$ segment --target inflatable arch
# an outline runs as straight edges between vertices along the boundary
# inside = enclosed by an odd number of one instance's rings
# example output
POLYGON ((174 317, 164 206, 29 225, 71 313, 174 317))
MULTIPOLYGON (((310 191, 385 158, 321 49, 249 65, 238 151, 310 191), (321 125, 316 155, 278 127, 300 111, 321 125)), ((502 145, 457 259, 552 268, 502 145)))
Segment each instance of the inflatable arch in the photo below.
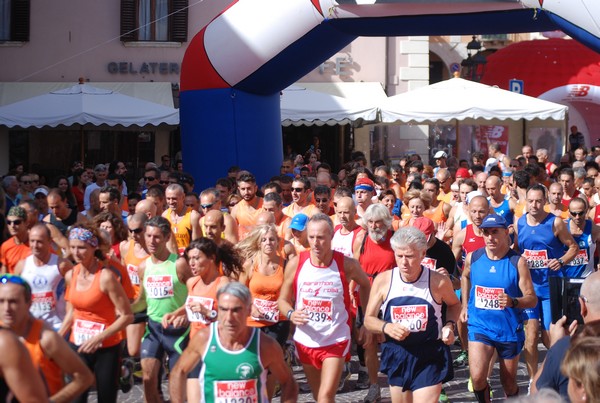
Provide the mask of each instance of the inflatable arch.
POLYGON ((215 173, 225 173, 229 166, 238 165, 256 174, 258 182, 262 183, 278 173, 282 157, 282 144, 280 114, 280 91, 302 77, 359 36, 457 35, 538 32, 560 29, 594 49, 600 50, 600 3, 596 0, 574 0, 567 2, 560 0, 462 0, 338 0, 234 0, 191 40, 182 62, 180 105, 182 149, 186 167, 197 179, 198 188, 212 187, 215 173))

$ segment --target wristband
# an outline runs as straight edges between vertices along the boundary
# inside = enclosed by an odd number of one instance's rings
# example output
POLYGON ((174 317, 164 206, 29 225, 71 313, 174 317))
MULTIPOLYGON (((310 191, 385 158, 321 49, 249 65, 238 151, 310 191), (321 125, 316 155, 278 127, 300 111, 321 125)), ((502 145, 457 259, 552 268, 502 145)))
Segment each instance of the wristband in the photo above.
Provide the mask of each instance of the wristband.
POLYGON ((294 309, 290 309, 287 313, 286 316, 288 320, 291 320, 291 317, 294 311, 295 311, 294 309))
POLYGON ((518 299, 516 298, 511 298, 512 302, 512 308, 514 308, 518 307, 519 303, 518 299))
POLYGON ((390 323, 388 322, 384 322, 384 323, 381 330, 383 335, 385 336, 385 327, 390 323))

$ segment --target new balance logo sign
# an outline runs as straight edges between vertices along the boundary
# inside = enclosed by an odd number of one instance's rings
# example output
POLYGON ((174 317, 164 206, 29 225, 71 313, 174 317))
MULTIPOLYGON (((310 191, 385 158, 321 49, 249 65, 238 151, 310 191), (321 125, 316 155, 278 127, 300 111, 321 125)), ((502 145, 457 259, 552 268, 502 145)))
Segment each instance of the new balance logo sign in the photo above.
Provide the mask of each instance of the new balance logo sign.
POLYGON ((590 86, 588 85, 574 85, 570 87, 569 96, 574 97, 584 97, 588 95, 590 90, 590 86))

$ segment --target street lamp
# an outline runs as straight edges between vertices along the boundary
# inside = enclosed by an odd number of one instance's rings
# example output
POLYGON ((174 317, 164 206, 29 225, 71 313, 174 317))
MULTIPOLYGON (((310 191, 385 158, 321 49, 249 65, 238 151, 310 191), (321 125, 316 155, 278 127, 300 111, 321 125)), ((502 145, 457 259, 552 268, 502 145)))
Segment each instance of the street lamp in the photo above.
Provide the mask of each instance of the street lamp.
POLYGON ((461 70, 463 79, 464 78, 472 81, 479 82, 483 75, 487 61, 485 57, 481 52, 481 43, 476 40, 476 36, 472 36, 472 40, 467 45, 467 58, 461 62, 462 69, 461 70))

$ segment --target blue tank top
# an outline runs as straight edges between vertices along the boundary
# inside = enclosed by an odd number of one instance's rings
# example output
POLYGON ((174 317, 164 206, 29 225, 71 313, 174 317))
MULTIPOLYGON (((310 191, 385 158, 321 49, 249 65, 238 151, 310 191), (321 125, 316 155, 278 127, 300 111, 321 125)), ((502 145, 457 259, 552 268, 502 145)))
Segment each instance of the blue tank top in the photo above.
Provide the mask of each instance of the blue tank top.
MULTIPOLYGON (((582 234, 577 236, 572 235, 580 250, 575 258, 565 265, 564 270, 564 275, 571 278, 580 277, 586 277, 594 271, 594 260, 595 244, 592 240, 592 220, 586 220, 584 229, 582 234)), ((570 228, 571 218, 567 222, 567 227, 570 228)), ((564 251, 568 250, 568 248, 564 247, 564 251)))
POLYGON ((518 220, 518 244, 523 256, 526 260, 531 274, 534 289, 538 297, 546 298, 550 298, 549 283, 548 277, 551 276, 563 277, 563 269, 556 271, 548 270, 548 260, 560 258, 564 253, 564 246, 554 234, 553 229, 553 224, 556 217, 552 214, 548 214, 541 223, 535 226, 530 226, 527 222, 527 213, 518 220))
POLYGON ((504 199, 503 203, 499 206, 497 207, 493 207, 495 213, 501 216, 506 220, 509 225, 514 223, 514 214, 512 210, 511 212, 509 201, 508 199, 504 199))
POLYGON ((430 291, 430 270, 421 267, 421 273, 418 279, 412 283, 407 283, 402 280, 398 267, 395 267, 391 275, 392 279, 387 297, 381 308, 385 322, 400 323, 410 330, 410 334, 407 338, 400 342, 389 339, 390 342, 407 346, 420 344, 425 342, 438 340, 440 337, 442 324, 441 313, 441 305, 435 301, 430 291))
POLYGON ((514 342, 524 340, 524 336, 521 316, 522 310, 517 308, 508 308, 500 309, 498 297, 501 292, 508 294, 511 297, 521 297, 522 293, 519 287, 518 263, 520 256, 511 249, 501 260, 493 260, 488 257, 484 248, 471 253, 471 268, 470 275, 471 287, 468 306, 468 325, 469 331, 484 334, 493 340, 504 342, 514 342))

